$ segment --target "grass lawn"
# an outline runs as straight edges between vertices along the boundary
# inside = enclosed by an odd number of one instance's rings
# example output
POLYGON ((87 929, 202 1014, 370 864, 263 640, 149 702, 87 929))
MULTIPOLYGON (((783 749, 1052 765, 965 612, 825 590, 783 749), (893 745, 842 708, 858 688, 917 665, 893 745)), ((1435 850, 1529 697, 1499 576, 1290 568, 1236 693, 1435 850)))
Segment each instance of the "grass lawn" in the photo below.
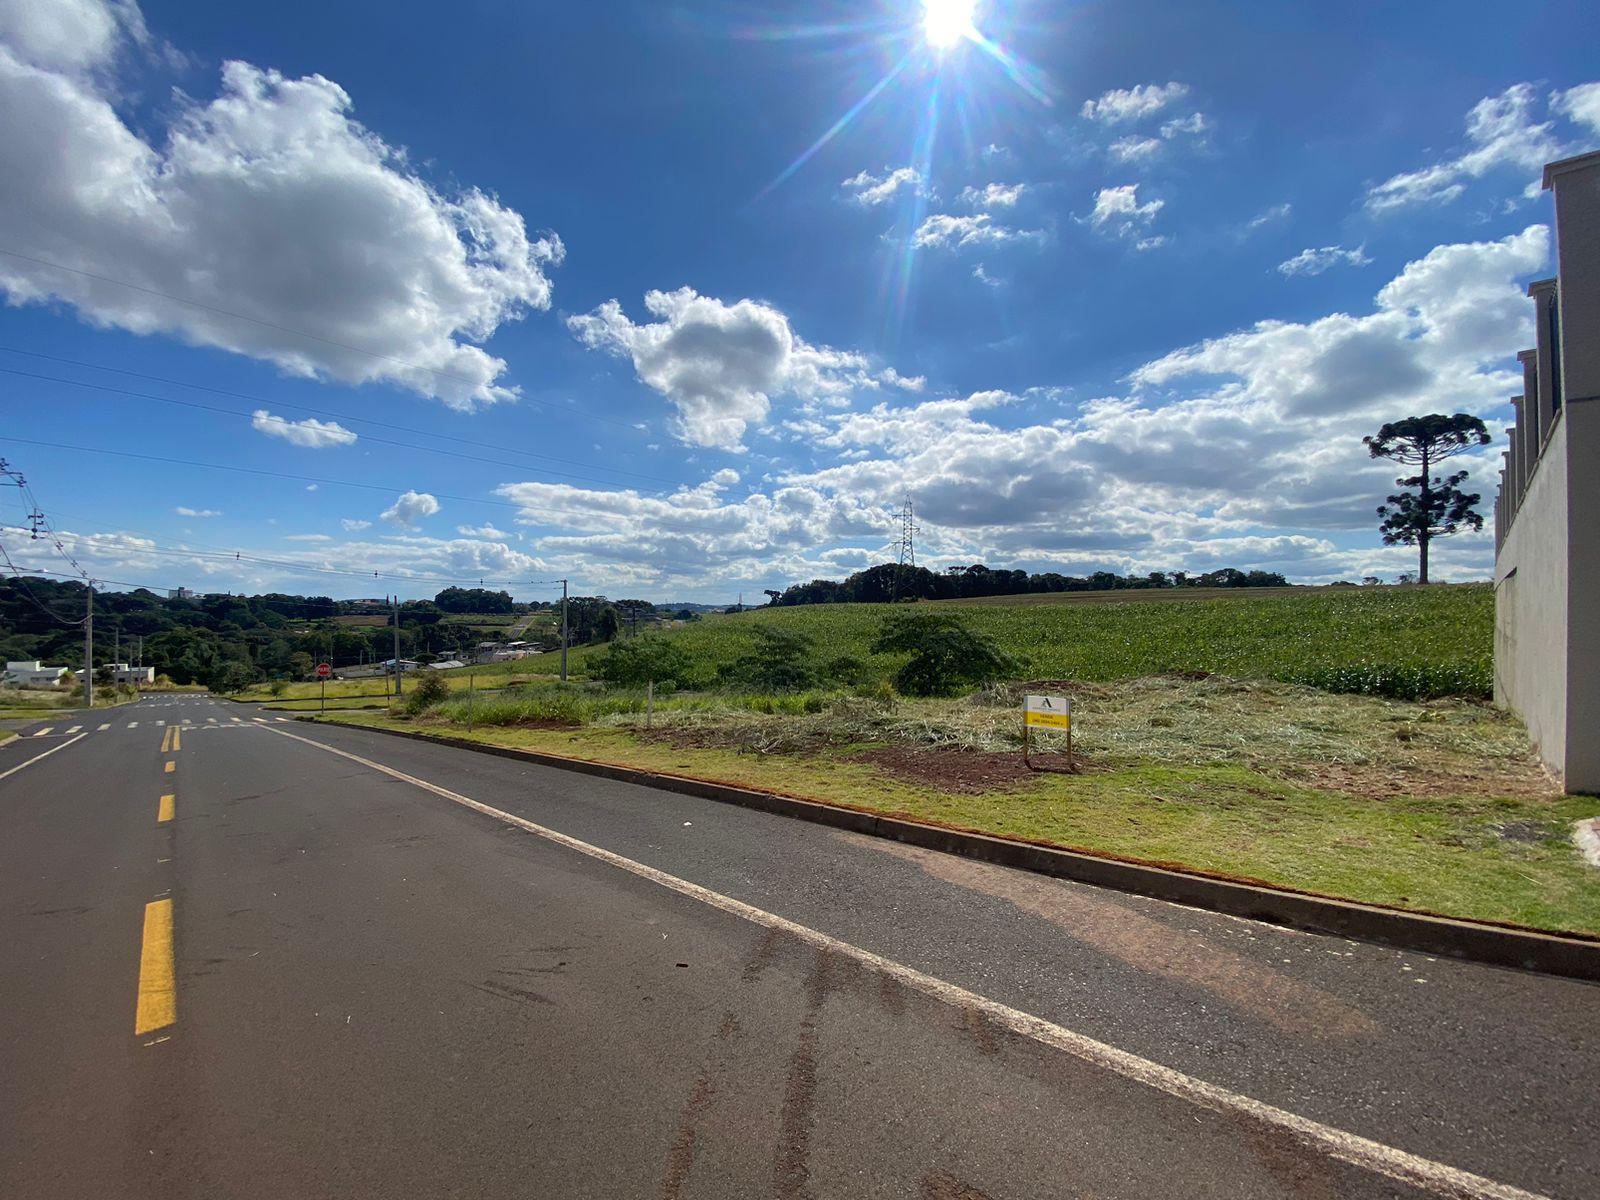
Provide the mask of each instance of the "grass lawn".
MULTIPOLYGON (((512 684, 543 678, 543 674, 530 670, 527 659, 515 664, 495 664, 499 666, 520 666, 522 670, 515 672, 493 671, 489 666, 440 672, 452 688, 465 692, 475 678, 478 690, 497 690, 512 684)), ((281 697, 274 697, 266 684, 256 685, 232 695, 231 699, 243 701, 267 701, 277 704, 298 700, 320 701, 324 685, 316 682, 287 683, 281 697)), ((383 676, 365 679, 331 681, 325 685, 328 701, 362 698, 371 699, 388 697, 392 689, 392 681, 383 676)), ((405 675, 403 687, 408 691, 414 686, 418 673, 405 675)))
POLYGON ((459 698, 412 719, 382 710, 329 713, 329 720, 439 733, 752 787, 980 831, 1249 879, 1401 908, 1600 935, 1600 873, 1583 863, 1570 840, 1574 821, 1600 813, 1600 798, 1561 797, 1533 759, 1521 724, 1487 705, 1463 698, 1404 702, 1270 681, 1164 676, 1073 684, 1081 774, 1032 774, 1020 762, 1016 687, 997 687, 963 700, 871 700, 842 693, 774 697, 682 693, 661 698, 647 731, 638 692, 545 684, 475 706, 476 729, 468 736, 459 698))
MULTIPOLYGON (((1184 592, 1071 593, 938 602, 933 609, 956 613, 1024 664, 1024 673, 1034 678, 1109 681, 1168 673, 1211 673, 1303 683, 1331 690, 1406 696, 1455 695, 1488 696, 1492 689, 1493 592, 1488 584, 1411 587, 1210 590, 1198 599, 1184 592)), ((871 655, 869 648, 885 618, 897 610, 885 605, 840 604, 756 609, 745 613, 710 617, 655 635, 675 640, 710 674, 748 649, 751 627, 767 622, 810 635, 814 665, 825 673, 829 662, 846 654, 867 662, 869 672, 887 679, 899 665, 898 658, 871 655)), ((477 675, 554 673, 560 656, 549 653, 524 660, 475 668, 477 675)), ((573 647, 569 668, 580 676, 599 647, 573 647)))

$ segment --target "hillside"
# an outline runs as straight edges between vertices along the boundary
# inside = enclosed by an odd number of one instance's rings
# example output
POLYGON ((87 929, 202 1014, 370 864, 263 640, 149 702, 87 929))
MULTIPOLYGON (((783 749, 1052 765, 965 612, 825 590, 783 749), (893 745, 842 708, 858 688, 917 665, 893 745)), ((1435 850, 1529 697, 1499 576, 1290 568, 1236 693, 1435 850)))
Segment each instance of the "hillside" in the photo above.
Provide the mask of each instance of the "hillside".
MULTIPOLYGON (((1213 598, 1155 593, 1063 593, 935 602, 941 611, 956 612, 1021 662, 1030 678, 1106 681, 1152 675, 1201 673, 1296 682, 1338 691, 1404 696, 1457 695, 1487 697, 1492 689, 1493 591, 1487 584, 1414 587, 1223 590, 1213 598)), ((674 639, 711 672, 747 649, 749 628, 765 622, 802 632, 813 639, 811 657, 821 671, 841 655, 864 660, 871 675, 887 678, 897 663, 870 653, 870 646, 892 606, 860 603, 766 608, 706 618, 656 636, 674 639)), ((514 664, 475 668, 479 674, 554 672, 560 655, 551 653, 514 664)), ((601 646, 573 647, 568 666, 578 675, 601 646)))

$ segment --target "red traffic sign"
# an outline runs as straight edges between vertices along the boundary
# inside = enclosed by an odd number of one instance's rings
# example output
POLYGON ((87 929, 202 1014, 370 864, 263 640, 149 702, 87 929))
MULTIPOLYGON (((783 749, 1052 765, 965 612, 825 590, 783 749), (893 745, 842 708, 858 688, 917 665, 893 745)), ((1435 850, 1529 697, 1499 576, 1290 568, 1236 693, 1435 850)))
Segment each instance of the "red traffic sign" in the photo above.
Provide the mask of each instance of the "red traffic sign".
POLYGON ((327 663, 319 663, 316 668, 316 676, 320 679, 326 679, 331 677, 332 671, 331 665, 327 663))

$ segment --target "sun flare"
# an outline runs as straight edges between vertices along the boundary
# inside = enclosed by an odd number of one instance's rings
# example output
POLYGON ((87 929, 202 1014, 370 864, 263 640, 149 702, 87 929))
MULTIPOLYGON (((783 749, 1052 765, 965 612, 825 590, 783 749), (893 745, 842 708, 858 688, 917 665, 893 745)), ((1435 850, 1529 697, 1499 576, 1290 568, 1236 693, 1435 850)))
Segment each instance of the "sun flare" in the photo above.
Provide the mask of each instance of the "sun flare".
POLYGON ((962 41, 976 36, 975 15, 978 0, 923 0, 924 13, 923 20, 924 36, 929 45, 938 50, 948 50, 962 41))

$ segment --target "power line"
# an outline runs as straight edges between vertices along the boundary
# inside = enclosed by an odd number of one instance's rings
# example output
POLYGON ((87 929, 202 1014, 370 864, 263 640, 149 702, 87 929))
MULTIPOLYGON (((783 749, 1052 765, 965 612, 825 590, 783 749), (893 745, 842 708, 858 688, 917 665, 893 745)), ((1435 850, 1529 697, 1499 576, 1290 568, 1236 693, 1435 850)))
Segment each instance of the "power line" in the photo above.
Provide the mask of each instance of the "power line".
MULTIPOLYGON (((241 313, 178 296, 145 286, 83 270, 0 247, 0 253, 27 262, 147 294, 216 314, 245 321, 406 368, 477 388, 483 386, 482 381, 413 363, 388 355, 241 313)), ((588 419, 626 427, 629 423, 595 413, 571 410, 588 419)), ((533 398, 533 403, 546 407, 555 407, 533 398)))
MULTIPOLYGON (((24 355, 230 397, 270 406, 412 434, 429 439, 446 440, 465 445, 500 450, 504 447, 319 408, 109 367, 0 345, 0 351, 24 355)), ((79 380, 0 367, 0 373, 41 381, 67 385, 249 419, 255 415, 236 410, 79 380)), ((542 470, 551 474, 617 487, 612 481, 471 455, 432 446, 420 446, 363 435, 370 441, 498 465, 519 470, 542 470)), ((677 480, 522 450, 509 450, 512 454, 572 466, 580 466, 613 474, 680 486, 677 480)))

